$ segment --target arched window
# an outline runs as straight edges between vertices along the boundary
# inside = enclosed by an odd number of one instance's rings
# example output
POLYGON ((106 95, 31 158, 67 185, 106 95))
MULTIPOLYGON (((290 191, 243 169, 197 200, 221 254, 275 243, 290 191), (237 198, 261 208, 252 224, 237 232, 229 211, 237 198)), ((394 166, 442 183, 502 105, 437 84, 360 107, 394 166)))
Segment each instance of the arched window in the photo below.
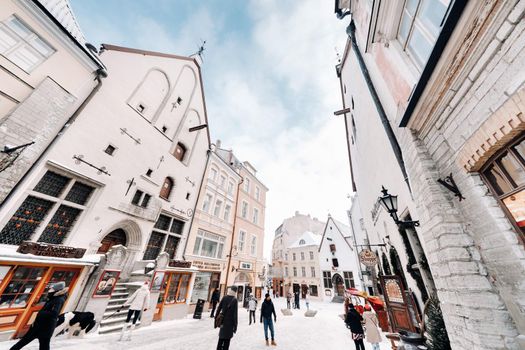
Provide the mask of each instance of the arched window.
POLYGON ((488 184, 491 191, 496 197, 518 232, 525 238, 525 204, 525 136, 523 133, 517 140, 511 143, 497 153, 483 168, 481 172, 484 180, 488 184))
POLYGON ((299 242, 299 245, 304 245, 305 244, 305 240, 303 239, 302 238, 299 242))
POLYGON ((179 161, 183 161, 184 158, 187 150, 186 149, 185 145, 179 142, 176 147, 173 153, 173 154, 177 160, 178 159, 179 161))
POLYGON ((174 182, 172 178, 168 177, 166 177, 162 186, 159 196, 164 199, 168 200, 169 198, 174 185, 174 182))

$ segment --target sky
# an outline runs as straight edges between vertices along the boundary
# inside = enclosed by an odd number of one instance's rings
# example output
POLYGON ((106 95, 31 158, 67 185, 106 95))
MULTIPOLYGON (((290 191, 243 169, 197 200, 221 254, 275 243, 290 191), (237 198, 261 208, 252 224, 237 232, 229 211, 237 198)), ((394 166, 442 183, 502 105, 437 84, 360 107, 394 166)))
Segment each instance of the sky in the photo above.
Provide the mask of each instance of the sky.
POLYGON ((206 40, 202 70, 211 139, 220 139, 224 148, 231 148, 240 160, 248 160, 257 170, 258 177, 269 189, 266 206, 265 237, 265 257, 270 258, 274 231, 285 218, 293 216, 296 210, 325 221, 328 213, 343 222, 347 222, 346 211, 350 204, 351 186, 343 116, 335 117, 333 112, 342 108, 339 85, 335 70, 337 62, 336 52, 343 53, 346 41, 345 22, 337 20, 333 12, 333 0, 77 0, 70 0, 77 19, 87 40, 96 46, 105 43, 188 56, 196 52, 202 41, 206 40))

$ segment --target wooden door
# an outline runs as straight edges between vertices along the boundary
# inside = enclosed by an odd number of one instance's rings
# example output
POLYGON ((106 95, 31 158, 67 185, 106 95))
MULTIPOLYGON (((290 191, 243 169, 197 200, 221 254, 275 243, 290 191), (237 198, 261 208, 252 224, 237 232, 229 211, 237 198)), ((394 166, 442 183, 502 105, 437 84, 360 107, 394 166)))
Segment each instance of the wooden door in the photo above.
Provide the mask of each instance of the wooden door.
POLYGON ((333 283, 335 287, 335 291, 337 295, 338 296, 343 297, 345 294, 345 287, 344 282, 342 278, 339 274, 335 274, 333 279, 333 283))
POLYGON ((396 275, 389 276, 380 276, 380 281, 384 294, 387 311, 390 317, 390 323, 392 327, 392 332, 397 332, 401 330, 412 332, 416 332, 416 326, 413 322, 409 312, 409 308, 402 282, 400 277, 396 275))
POLYGON ((158 321, 162 319, 162 313, 168 287, 169 279, 169 278, 172 274, 165 273, 164 276, 160 291, 159 292, 159 297, 158 297, 156 306, 153 318, 153 321, 158 321))
MULTIPOLYGON (((80 268, 55 267, 48 270, 44 276, 43 281, 38 287, 35 292, 31 303, 27 310, 22 322, 18 329, 16 336, 19 337, 23 336, 28 330, 31 325, 34 321, 38 312, 42 309, 47 299, 47 294, 50 287, 54 283, 63 281, 70 290, 68 293, 72 290, 80 272, 80 268)), ((42 269, 38 267, 25 267, 32 269, 42 269)))
POLYGON ((306 298, 306 294, 308 293, 308 286, 304 284, 302 284, 301 287, 301 297, 302 299, 306 298))
POLYGON ((103 254, 107 253, 112 246, 117 245, 121 245, 126 246, 127 240, 125 231, 121 229, 116 229, 108 234, 102 239, 101 244, 97 252, 99 254, 103 254))

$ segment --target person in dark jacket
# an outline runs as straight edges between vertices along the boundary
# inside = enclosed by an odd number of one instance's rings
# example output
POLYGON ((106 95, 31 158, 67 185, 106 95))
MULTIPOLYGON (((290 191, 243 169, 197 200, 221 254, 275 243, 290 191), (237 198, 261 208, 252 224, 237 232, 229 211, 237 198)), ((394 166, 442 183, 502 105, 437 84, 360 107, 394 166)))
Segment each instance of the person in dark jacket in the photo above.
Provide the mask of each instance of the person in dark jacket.
POLYGON ((364 341, 363 343, 364 335, 364 331, 362 325, 363 318, 355 308, 351 302, 348 306, 348 312, 346 316, 345 322, 350 329, 352 333, 352 338, 354 341, 357 350, 365 350, 364 341))
POLYGON ((68 288, 65 287, 65 282, 58 282, 51 285, 48 291, 48 299, 42 308, 38 313, 33 323, 28 331, 16 344, 12 346, 10 350, 17 350, 21 349, 35 339, 39 339, 39 350, 50 350, 50 341, 57 323, 61 310, 67 298, 67 294, 68 288))
POLYGON ((264 321, 264 332, 266 341, 266 345, 269 346, 268 332, 268 328, 270 329, 271 337, 271 345, 276 346, 275 338, 274 325, 272 322, 276 322, 276 314, 274 306, 269 293, 265 294, 265 299, 262 304, 260 314, 261 312, 260 322, 263 323, 264 321), (272 320, 272 314, 273 316, 273 321, 272 320))
POLYGON ((299 292, 295 292, 294 295, 295 308, 298 309, 300 309, 300 297, 299 292))
POLYGON ((238 301, 236 297, 237 291, 237 286, 231 286, 229 290, 227 295, 222 298, 217 309, 217 316, 222 312, 224 317, 222 325, 220 327, 219 335, 219 339, 217 347, 217 350, 228 350, 230 343, 232 337, 237 330, 238 318, 238 301))
POLYGON ((216 308, 217 305, 220 300, 220 293, 218 289, 215 289, 213 293, 212 294, 211 299, 212 309, 210 317, 213 318, 214 318, 214 316, 216 308))

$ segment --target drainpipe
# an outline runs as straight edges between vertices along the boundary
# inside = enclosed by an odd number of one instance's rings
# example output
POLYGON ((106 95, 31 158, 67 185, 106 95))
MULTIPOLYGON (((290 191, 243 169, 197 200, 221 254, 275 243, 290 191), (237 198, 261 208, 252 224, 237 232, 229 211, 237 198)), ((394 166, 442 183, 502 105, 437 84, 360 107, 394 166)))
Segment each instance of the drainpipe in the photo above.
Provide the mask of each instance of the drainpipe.
POLYGON ((33 163, 30 168, 26 171, 20 179, 13 187, 2 202, 0 204, 0 208, 1 210, 22 182, 26 179, 29 174, 44 157, 48 153, 51 148, 65 132, 68 127, 76 120, 79 114, 83 111, 87 104, 91 101, 95 94, 99 91, 102 86, 102 78, 107 76, 107 72, 102 69, 97 69, 95 79, 97 81, 97 85, 93 89, 87 97, 82 103, 75 111, 54 137, 49 144, 45 147, 43 151, 33 163))
POLYGON ((368 69, 362 55, 356 40, 355 30, 356 28, 354 22, 352 20, 346 30, 351 40, 352 48, 354 51, 364 78, 378 113, 384 129, 397 161, 405 182, 411 193, 411 189, 408 176, 404 162, 401 149, 381 102, 369 73, 368 69))
POLYGON ((225 286, 224 292, 223 296, 226 295, 228 287, 228 280, 230 271, 232 254, 233 250, 234 239, 236 230, 237 215, 237 211, 239 198, 240 188, 243 182, 244 182, 244 178, 241 177, 237 190, 235 206, 234 215, 233 229, 229 253, 228 257, 228 261, 226 273, 225 286))

